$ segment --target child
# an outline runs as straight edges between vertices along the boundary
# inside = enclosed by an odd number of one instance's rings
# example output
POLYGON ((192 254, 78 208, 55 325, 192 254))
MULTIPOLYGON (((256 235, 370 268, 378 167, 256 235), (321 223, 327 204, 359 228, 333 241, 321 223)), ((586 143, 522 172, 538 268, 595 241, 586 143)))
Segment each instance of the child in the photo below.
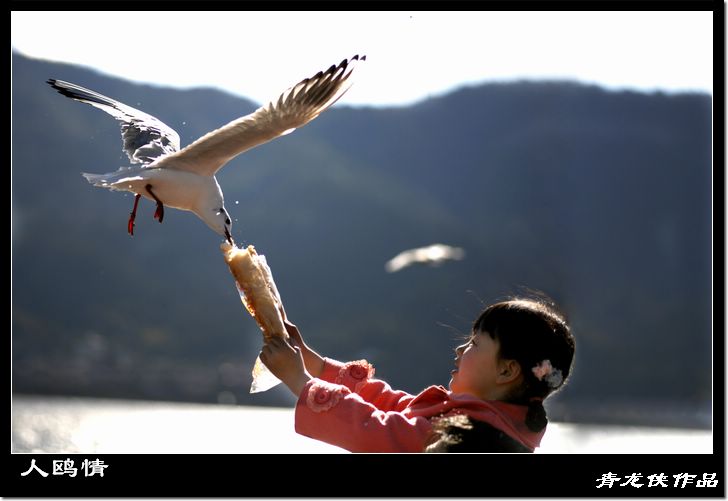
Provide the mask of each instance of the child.
POLYGON ((478 422, 480 437, 488 435, 487 449, 479 452, 532 452, 539 445, 548 423, 542 401, 563 385, 570 374, 574 353, 574 339, 563 316, 556 311, 553 305, 541 300, 515 299, 494 304, 485 309, 475 321, 467 342, 456 348, 455 369, 451 372, 450 391, 441 386, 431 386, 416 396, 392 389, 384 381, 373 379, 374 368, 364 360, 344 363, 321 357, 306 345, 296 327, 286 322, 295 347, 280 339, 272 339, 260 353, 261 361, 299 397, 295 411, 295 428, 298 433, 356 452, 421 452, 439 438, 431 423, 439 418, 462 414, 478 422))

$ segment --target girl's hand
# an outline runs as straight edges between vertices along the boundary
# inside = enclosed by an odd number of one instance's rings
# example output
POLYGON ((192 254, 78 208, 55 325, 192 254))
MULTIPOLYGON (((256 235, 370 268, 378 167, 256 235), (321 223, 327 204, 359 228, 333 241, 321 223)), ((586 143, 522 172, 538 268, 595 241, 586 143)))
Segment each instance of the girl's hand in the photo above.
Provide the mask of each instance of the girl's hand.
POLYGON ((285 384, 296 396, 300 395, 302 390, 305 385, 312 377, 306 370, 301 353, 301 349, 296 346, 292 346, 282 338, 274 337, 265 344, 260 354, 260 359, 273 374, 285 384))
POLYGON ((323 371, 325 362, 323 358, 305 343, 297 326, 290 322, 285 315, 285 311, 281 305, 281 311, 286 329, 291 339, 291 344, 300 348, 306 370, 314 377, 319 377, 323 371))

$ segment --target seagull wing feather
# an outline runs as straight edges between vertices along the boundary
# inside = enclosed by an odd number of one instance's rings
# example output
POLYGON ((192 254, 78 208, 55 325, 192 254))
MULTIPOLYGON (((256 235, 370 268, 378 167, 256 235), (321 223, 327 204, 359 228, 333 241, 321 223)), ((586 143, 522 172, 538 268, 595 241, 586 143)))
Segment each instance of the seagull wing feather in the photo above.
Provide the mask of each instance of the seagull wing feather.
POLYGON ((132 163, 148 164, 162 156, 177 152, 180 148, 180 139, 177 132, 156 118, 120 102, 75 84, 55 79, 48 79, 48 83, 61 94, 77 101, 88 104, 104 111, 121 122, 123 149, 132 163))
POLYGON ((301 81, 281 94, 279 98, 261 107, 255 111, 203 136, 178 152, 159 161, 155 166, 194 172, 201 175, 213 175, 232 158, 254 147, 288 133, 308 123, 333 104, 347 91, 351 84, 349 78, 357 61, 364 61, 366 57, 357 55, 301 81))

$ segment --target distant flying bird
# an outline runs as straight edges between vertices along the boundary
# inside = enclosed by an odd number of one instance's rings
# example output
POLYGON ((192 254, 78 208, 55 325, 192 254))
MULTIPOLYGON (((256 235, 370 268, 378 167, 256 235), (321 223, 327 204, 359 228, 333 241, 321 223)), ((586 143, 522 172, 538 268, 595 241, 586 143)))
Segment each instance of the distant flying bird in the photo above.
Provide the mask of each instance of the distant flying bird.
POLYGON ((132 236, 138 203, 141 196, 156 202, 155 218, 162 222, 165 206, 193 212, 218 234, 223 235, 232 245, 231 220, 224 206, 223 195, 215 176, 216 172, 234 157, 254 147, 286 134, 308 123, 337 101, 351 86, 349 78, 357 62, 366 61, 366 56, 355 56, 303 80, 281 94, 278 100, 261 107, 255 111, 203 136, 181 150, 178 133, 156 118, 108 97, 68 82, 52 79, 46 81, 62 95, 103 110, 121 122, 123 149, 131 162, 142 166, 122 167, 115 172, 104 174, 82 174, 94 186, 135 193, 134 205, 128 221, 128 232, 132 236))
POLYGON ((387 272, 393 273, 398 271, 413 264, 419 263, 437 266, 441 265, 445 260, 461 260, 465 258, 465 253, 464 249, 443 244, 434 244, 429 246, 407 250, 402 252, 390 260, 384 265, 387 272))

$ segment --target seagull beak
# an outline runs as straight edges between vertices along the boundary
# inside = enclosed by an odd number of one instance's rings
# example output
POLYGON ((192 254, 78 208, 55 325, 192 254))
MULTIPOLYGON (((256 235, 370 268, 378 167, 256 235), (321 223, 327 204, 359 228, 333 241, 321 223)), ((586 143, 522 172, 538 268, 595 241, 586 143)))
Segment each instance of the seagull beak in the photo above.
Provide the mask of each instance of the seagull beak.
POLYGON ((225 237, 229 244, 234 246, 235 245, 231 235, 227 228, 224 229, 225 235, 225 237))

